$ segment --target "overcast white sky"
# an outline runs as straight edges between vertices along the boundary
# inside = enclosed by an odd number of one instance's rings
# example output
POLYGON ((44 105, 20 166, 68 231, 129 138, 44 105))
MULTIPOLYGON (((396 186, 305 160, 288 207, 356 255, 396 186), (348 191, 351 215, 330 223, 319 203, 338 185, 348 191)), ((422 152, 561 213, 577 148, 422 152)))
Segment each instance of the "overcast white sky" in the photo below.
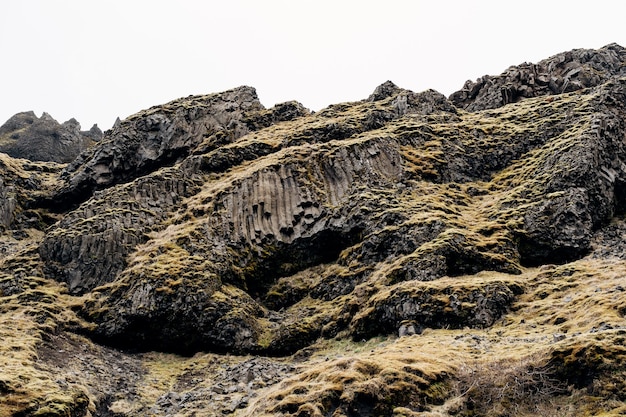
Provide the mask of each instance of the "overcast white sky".
POLYGON ((242 85, 255 86, 262 103, 268 108, 279 102, 297 100, 314 111, 332 103, 364 99, 386 79, 415 92, 433 88, 447 95, 461 88, 465 80, 488 74, 499 74, 509 66, 525 62, 534 62, 573 48, 599 48, 614 41, 626 47, 626 2, 619 0, 527 0, 523 1, 423 0, 216 0, 2 0, 0 7, 0 124, 19 111, 34 110, 39 117, 44 110, 61 122, 75 116, 85 130, 96 122, 104 130, 110 128, 117 116, 123 118, 145 108, 187 95, 217 92, 242 85))

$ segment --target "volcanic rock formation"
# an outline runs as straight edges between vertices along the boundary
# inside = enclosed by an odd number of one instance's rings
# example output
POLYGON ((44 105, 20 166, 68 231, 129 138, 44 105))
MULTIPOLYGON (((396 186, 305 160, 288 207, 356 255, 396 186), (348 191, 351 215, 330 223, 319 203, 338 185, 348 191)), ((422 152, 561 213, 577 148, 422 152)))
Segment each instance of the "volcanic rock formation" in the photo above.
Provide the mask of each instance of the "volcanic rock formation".
MULTIPOLYGON (((210 415, 384 416, 549 414, 564 404, 577 404, 599 414, 624 407, 626 304, 623 246, 626 187, 626 50, 614 43, 599 50, 573 50, 540 62, 512 67, 500 76, 485 76, 447 98, 432 90, 416 93, 385 82, 363 101, 333 105, 314 113, 295 101, 264 109, 251 87, 179 99, 138 113, 117 124, 66 166, 0 156, 0 251, 0 338, 0 405, 11 415, 85 416, 210 415), (421 330, 397 338, 398 330, 406 322, 421 330), (65 352, 80 359, 67 365, 65 352)), ((35 115, 22 113, 0 129, 13 132, 35 115)))
POLYGON ((63 163, 71 162, 83 151, 101 139, 103 134, 96 124, 88 131, 81 131, 81 126, 74 118, 60 124, 47 113, 43 113, 39 119, 32 111, 19 113, 10 118, 4 125, 0 126, 0 151, 5 153, 15 158, 22 158, 37 161, 49 161, 63 163))

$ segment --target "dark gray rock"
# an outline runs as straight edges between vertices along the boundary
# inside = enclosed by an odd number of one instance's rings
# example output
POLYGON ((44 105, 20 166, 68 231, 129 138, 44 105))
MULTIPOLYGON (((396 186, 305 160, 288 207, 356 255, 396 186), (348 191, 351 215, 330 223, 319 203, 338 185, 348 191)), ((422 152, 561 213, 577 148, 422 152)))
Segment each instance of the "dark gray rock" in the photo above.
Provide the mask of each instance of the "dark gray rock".
POLYGON ((198 180, 184 174, 173 168, 161 170, 158 174, 146 175, 128 185, 113 187, 106 192, 97 193, 89 200, 73 211, 67 214, 48 233, 41 243, 39 249, 40 256, 45 263, 45 272, 59 281, 67 283, 70 292, 80 294, 116 279, 117 274, 127 265, 126 258, 138 244, 146 242, 149 233, 163 228, 161 224, 184 199, 196 193, 199 188, 198 180), (109 209, 101 210, 106 205, 109 209))
POLYGON ((358 339, 380 334, 396 334, 402 320, 413 320, 422 327, 487 327, 500 318, 522 290, 512 277, 466 285, 463 276, 491 270, 503 276, 519 274, 523 266, 566 262, 584 257, 591 249, 593 234, 626 209, 624 127, 625 82, 616 68, 608 82, 571 94, 557 94, 550 100, 536 97, 477 113, 462 112, 443 96, 431 90, 416 94, 386 82, 368 100, 334 105, 313 114, 294 101, 265 110, 247 86, 219 94, 182 99, 138 113, 117 126, 64 172, 63 187, 52 199, 62 210, 85 200, 48 231, 39 248, 45 275, 67 284, 72 294, 92 293, 79 313, 94 324, 91 335, 100 341, 136 350, 155 349, 185 353, 208 350, 220 352, 290 354, 322 337, 333 337, 343 331, 358 339))
POLYGON ((0 177, 0 228, 5 229, 10 227, 13 222, 15 218, 15 211, 17 207, 17 201, 16 201, 14 188, 10 186, 5 186, 4 181, 0 177))
POLYGON ((258 100, 255 89, 248 87, 242 87, 222 93, 203 96, 191 96, 177 100, 161 106, 157 106, 134 115, 113 127, 96 146, 83 154, 67 167, 63 175, 64 184, 55 197, 55 209, 65 209, 74 206, 87 199, 95 190, 130 181, 164 166, 171 165, 191 154, 195 148, 203 143, 207 137, 213 137, 219 146, 226 144, 249 132, 249 128, 243 121, 245 113, 261 110, 262 106, 258 100))
POLYGON ((43 113, 40 119, 31 111, 16 114, 0 127, 0 151, 16 158, 22 158, 37 161, 49 161, 63 163, 68 163, 75 159, 81 152, 91 146, 102 137, 102 132, 95 126, 89 131, 81 131, 79 122, 73 119, 60 124, 47 113, 43 113))
POLYGON ((462 328, 467 326, 482 328, 490 326, 505 313, 517 295, 521 294, 522 289, 515 284, 495 281, 479 288, 471 286, 457 285, 446 288, 437 284, 406 282, 392 286, 376 296, 372 297, 351 322, 353 337, 357 340, 366 339, 379 334, 387 334, 407 331, 407 323, 413 323, 414 334, 418 333, 415 328, 462 328))
POLYGON ((582 189, 568 189, 567 191, 542 201, 526 212, 523 228, 524 232, 520 237, 519 249, 521 260, 524 264, 533 265, 543 264, 548 260, 558 263, 563 263, 580 258, 589 251, 593 227, 586 190, 582 189))
POLYGON ((599 85, 613 77, 626 75, 624 63, 626 59, 626 51, 622 46, 615 44, 610 44, 598 50, 578 49, 558 54, 536 64, 524 63, 518 66, 512 66, 498 76, 485 75, 474 82, 468 80, 462 89, 452 94, 449 99, 457 106, 470 111, 476 111, 495 108, 527 98, 541 96, 557 95, 599 85))

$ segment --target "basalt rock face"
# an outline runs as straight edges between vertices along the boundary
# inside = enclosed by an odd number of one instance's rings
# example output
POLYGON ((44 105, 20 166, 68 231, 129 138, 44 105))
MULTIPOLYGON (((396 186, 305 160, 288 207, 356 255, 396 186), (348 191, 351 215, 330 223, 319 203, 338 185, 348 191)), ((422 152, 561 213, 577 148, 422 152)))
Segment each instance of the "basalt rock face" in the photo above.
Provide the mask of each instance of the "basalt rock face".
POLYGON ((102 131, 95 125, 88 131, 81 131, 81 126, 74 118, 60 124, 45 112, 39 119, 32 111, 16 114, 0 127, 0 151, 16 158, 22 158, 37 161, 46 161, 62 163, 68 163, 75 159, 81 152, 91 146, 102 138, 102 131))
MULTIPOLYGON (((320 118, 304 117, 288 122, 294 125, 286 132, 283 126, 253 134, 211 152, 189 157, 180 164, 101 191, 62 220, 54 231, 49 232, 39 250, 49 274, 69 283, 71 291, 80 293, 110 281, 113 293, 100 296, 89 309, 98 310, 99 337, 112 338, 121 343, 154 343, 166 349, 200 349, 204 346, 219 350, 265 350, 258 340, 263 333, 272 346, 281 345, 282 336, 271 339, 276 326, 265 318, 272 313, 248 295, 262 296, 277 279, 338 258, 339 252, 359 241, 371 215, 363 216, 359 204, 368 204, 369 195, 360 195, 369 186, 395 187, 401 176, 399 144, 389 145, 377 137, 340 146, 325 146, 332 134, 354 135, 398 118, 415 107, 427 114, 440 106, 454 117, 454 108, 439 94, 432 92, 417 94, 401 91, 405 108, 398 110, 398 95, 360 104, 360 114, 352 118, 353 105, 330 109, 320 118), (129 282, 131 295, 116 291, 121 282, 129 282), (116 299, 114 309, 102 306, 105 298, 116 299), (94 208, 109 205, 105 202, 116 202, 103 212, 94 208), (140 279, 153 267, 150 281, 140 279), (222 177, 219 181, 210 180, 215 175, 222 177)), ((280 114, 284 108, 299 108, 293 105, 279 105, 274 112, 280 114)))
POLYGON ((531 63, 525 63, 518 66, 512 66, 499 76, 486 75, 473 82, 468 80, 463 88, 451 95, 451 99, 454 104, 469 111, 474 111, 495 108, 527 98, 548 95, 557 95, 599 85, 616 76, 625 76, 626 72, 623 63, 626 59, 626 51, 621 45, 612 44, 598 50, 579 49, 561 53, 535 64, 531 63))
POLYGON ((108 135, 87 159, 85 154, 64 172, 65 183, 80 189, 86 184, 102 190, 64 217, 45 237, 39 249, 47 275, 68 284, 72 294, 92 293, 81 314, 96 324, 94 338, 129 348, 189 352, 201 350, 290 354, 320 336, 332 336, 344 330, 356 338, 390 332, 402 320, 417 320, 430 327, 488 327, 503 314, 519 292, 515 285, 500 281, 476 288, 428 286, 424 282, 489 270, 518 275, 523 267, 579 259, 590 250, 592 233, 624 209, 621 188, 626 179, 623 117, 624 79, 616 78, 582 93, 564 93, 551 101, 536 97, 519 103, 515 111, 495 108, 478 114, 461 112, 440 94, 430 91, 417 94, 385 82, 366 101, 332 106, 316 114, 308 114, 295 104, 278 106, 271 114, 289 113, 288 121, 266 114, 247 87, 212 96, 173 102, 133 116, 108 135), (431 292, 448 295, 439 307, 431 292), (171 166, 144 173, 157 163, 171 166))
MULTIPOLYGON (((50 275, 67 282, 72 293, 82 293, 113 280, 126 264, 126 258, 138 244, 146 241, 150 232, 164 228, 163 222, 188 198, 197 193, 205 180, 200 174, 200 169, 223 169, 270 152, 272 148, 259 147, 254 144, 240 151, 228 152, 226 147, 218 144, 227 144, 242 133, 265 127, 275 123, 308 114, 307 110, 298 103, 285 103, 268 110, 262 109, 253 89, 244 87, 221 94, 201 97, 193 97, 171 103, 131 117, 135 126, 147 126, 157 115, 170 114, 173 120, 166 133, 134 132, 139 137, 129 138, 130 133, 120 130, 131 121, 125 121, 108 133, 88 160, 86 154, 81 156, 61 174, 65 180, 71 171, 79 171, 75 178, 82 178, 83 182, 72 189, 73 179, 63 181, 61 190, 49 201, 66 203, 68 196, 81 199, 79 191, 99 182, 103 188, 110 183, 124 182, 127 176, 139 176, 135 180, 100 191, 77 209, 66 215, 53 231, 48 234, 42 243, 40 251, 50 275), (132 158, 147 158, 145 154, 151 146, 156 158, 165 158, 166 153, 179 152, 190 154, 195 147, 205 151, 218 148, 204 156, 192 157, 177 166, 158 169, 140 176, 137 171, 155 169, 148 160, 139 161, 139 166, 125 169, 116 162, 108 160, 104 155, 118 154, 132 158), (194 115, 192 131, 187 131, 190 115, 194 115), (158 153, 154 149, 158 141, 163 142, 158 153), (189 102, 197 102, 200 110, 194 108, 189 102), (108 162, 112 168, 101 168, 108 162), (235 160, 230 161, 226 154, 235 160)), ((165 166, 170 161, 161 161, 165 166)))
POLYGON ((486 405, 520 402, 518 395, 561 394, 582 386, 595 396, 623 402, 624 354, 616 351, 604 362, 596 353, 622 343, 626 302, 620 279, 626 269, 621 252, 626 206, 626 82, 623 48, 611 45, 596 51, 574 50, 532 65, 512 67, 499 77, 488 77, 447 98, 432 90, 414 93, 386 81, 363 101, 333 105, 314 114, 295 101, 265 109, 250 86, 204 96, 191 96, 143 111, 121 122, 67 166, 0 157, 0 228, 3 232, 0 249, 7 255, 0 263, 0 321, 25 329, 30 337, 7 348, 7 368, 44 359, 23 381, 0 372, 0 405, 5 392, 18 399, 29 379, 46 382, 31 386, 47 394, 35 402, 4 402, 21 414, 120 416, 219 413, 241 415, 410 415, 427 410, 434 415, 498 414, 486 405), (58 364, 59 352, 66 349, 84 359, 67 369, 58 364), (468 369, 470 363, 495 367, 504 380, 483 382, 491 368, 468 369), (47 334, 37 356, 19 348, 37 349, 34 335, 47 334), (506 356, 490 362, 480 362, 499 348, 506 356), (605 395, 588 378, 606 381, 605 395), (128 366, 128 378, 123 380, 119 366, 128 366), (183 359, 153 351, 190 355, 183 359), (276 371, 290 376, 282 384, 276 371), (525 357, 518 369, 509 363, 525 357), (504 397, 508 385, 518 390, 504 397), (143 353, 133 356, 114 349, 143 353), (77 378, 81 372, 99 376, 77 378), (42 372, 56 373, 49 381, 42 372))
POLYGON ((33 228, 41 231, 54 221, 48 214, 39 210, 36 203, 40 199, 49 196, 57 182, 58 176, 64 165, 51 162, 34 162, 29 160, 12 158, 5 154, 0 154, 0 230, 6 231, 15 234, 21 233, 23 229, 33 228))
POLYGON ((64 185, 54 197, 57 209, 75 205, 89 198, 94 191, 121 183, 126 183, 161 167, 174 164, 195 152, 206 152, 231 142, 257 128, 278 121, 296 117, 308 111, 295 103, 281 105, 275 112, 264 111, 253 88, 241 87, 223 93, 204 96, 191 96, 143 111, 115 125, 98 146, 82 154, 67 167, 62 176, 64 185))

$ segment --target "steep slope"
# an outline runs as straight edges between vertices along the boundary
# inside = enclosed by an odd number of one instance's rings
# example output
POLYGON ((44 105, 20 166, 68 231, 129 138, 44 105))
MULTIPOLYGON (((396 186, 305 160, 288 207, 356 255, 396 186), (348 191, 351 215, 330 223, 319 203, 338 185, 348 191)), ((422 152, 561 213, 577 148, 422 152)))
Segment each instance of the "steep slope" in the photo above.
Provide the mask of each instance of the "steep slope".
POLYGON ((397 89, 388 97, 330 109, 283 124, 241 137, 231 144, 122 185, 108 188, 67 216, 46 237, 40 249, 48 273, 69 284, 71 290, 81 294, 103 284, 86 304, 84 314, 99 324, 95 334, 116 344, 143 349, 142 345, 183 352, 203 350, 291 353, 323 334, 347 330, 355 337, 369 337, 380 332, 394 333, 400 321, 417 319, 428 327, 490 326, 514 299, 517 286, 504 279, 479 288, 460 282, 452 288, 417 286, 415 282, 490 270, 519 275, 522 266, 575 260, 589 251, 591 234, 623 207, 619 190, 624 179, 623 127, 620 115, 624 83, 618 80, 577 95, 563 94, 554 102, 531 98, 512 109, 499 109, 477 114, 459 112, 434 92, 416 94, 397 89), (433 293, 460 291, 458 305, 472 305, 468 311, 442 303, 440 313, 409 306, 429 304, 433 293), (242 163, 213 162, 231 148, 240 156, 250 148, 266 148, 242 163), (399 102, 407 103, 400 113, 399 102))
POLYGON ((449 99, 432 90, 415 93, 385 82, 365 101, 337 104, 313 114, 294 101, 264 110, 250 86, 204 96, 191 96, 143 111, 118 124, 96 145, 67 166, 2 157, 0 220, 3 228, 0 273, 1 320, 0 415, 95 416, 192 415, 402 416, 539 415, 616 415, 626 409, 624 335, 626 331, 623 249, 626 171, 626 85, 624 48, 613 44, 597 51, 577 50, 552 57, 536 65, 524 64, 467 86, 449 99))

